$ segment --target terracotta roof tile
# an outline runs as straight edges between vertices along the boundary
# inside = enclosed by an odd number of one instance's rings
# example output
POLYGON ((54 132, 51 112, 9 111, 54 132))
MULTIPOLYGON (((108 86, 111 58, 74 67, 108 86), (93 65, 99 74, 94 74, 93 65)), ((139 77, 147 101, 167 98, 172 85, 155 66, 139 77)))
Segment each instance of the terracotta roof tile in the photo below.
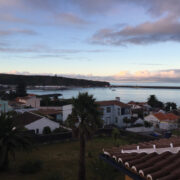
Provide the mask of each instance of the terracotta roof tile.
POLYGON ((104 153, 109 155, 109 156, 117 161, 117 163, 120 163, 128 169, 136 174, 137 174, 145 179, 152 180, 176 180, 180 179, 180 151, 174 151, 177 147, 175 147, 175 144, 179 144, 178 148, 180 149, 180 138, 176 137, 174 137, 167 139, 163 139, 152 141, 132 145, 128 145, 117 148, 119 147, 117 147, 109 149, 104 149, 104 153), (150 152, 149 151, 145 149, 145 152, 138 152, 137 148, 138 145, 141 148, 148 147, 153 149, 153 145, 156 145, 156 149, 154 151, 150 152), (165 149, 165 151, 159 152, 158 149, 165 149), (173 147, 170 147, 170 143, 173 143, 173 147), (131 152, 132 149, 137 150, 137 151, 131 152))
POLYGON ((154 113, 153 115, 158 119, 161 121, 166 120, 178 120, 179 117, 172 113, 169 113, 165 114, 160 112, 158 113, 154 113))
POLYGON ((130 106, 129 105, 119 101, 113 100, 109 101, 97 101, 97 103, 101 106, 106 106, 117 105, 117 106, 130 108, 130 106))

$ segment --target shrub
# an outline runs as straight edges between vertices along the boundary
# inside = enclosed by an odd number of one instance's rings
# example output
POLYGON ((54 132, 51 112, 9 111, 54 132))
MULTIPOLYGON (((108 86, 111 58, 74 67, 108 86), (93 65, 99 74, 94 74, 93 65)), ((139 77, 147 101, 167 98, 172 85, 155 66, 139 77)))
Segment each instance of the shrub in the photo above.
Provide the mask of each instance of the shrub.
POLYGON ((119 138, 120 134, 119 129, 115 128, 114 128, 112 132, 112 136, 115 141, 119 138))
POLYGON ((37 160, 33 160, 35 161, 32 160, 30 161, 28 161, 21 165, 20 168, 20 172, 24 174, 31 174, 39 172, 42 168, 43 163, 41 162, 43 161, 37 160))
POLYGON ((102 179, 103 180, 111 180, 109 179, 113 180, 117 178, 118 176, 119 178, 119 172, 114 168, 103 161, 99 159, 94 159, 91 163, 90 165, 91 177, 92 175, 91 179, 95 180, 99 179, 98 180, 102 179))
POLYGON ((43 128, 43 134, 50 134, 51 132, 51 130, 49 126, 47 126, 43 128))
POLYGON ((54 128, 53 133, 62 133, 67 132, 69 131, 63 128, 60 127, 55 129, 54 128))
POLYGON ((89 153, 87 154, 89 158, 92 158, 93 156, 91 152, 87 152, 89 153))
POLYGON ((57 173, 51 173, 42 178, 42 180, 63 180, 64 179, 61 174, 57 173))

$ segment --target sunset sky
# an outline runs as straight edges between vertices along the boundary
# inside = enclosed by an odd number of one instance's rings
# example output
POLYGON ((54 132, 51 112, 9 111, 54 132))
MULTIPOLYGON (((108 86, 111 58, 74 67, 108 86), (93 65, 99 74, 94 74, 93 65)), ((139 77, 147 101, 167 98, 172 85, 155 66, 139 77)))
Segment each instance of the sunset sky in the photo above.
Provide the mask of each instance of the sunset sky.
POLYGON ((73 77, 103 80, 114 82, 141 81, 176 82, 180 83, 180 0, 0 0, 0 73, 29 74, 55 74, 69 77, 73 77))

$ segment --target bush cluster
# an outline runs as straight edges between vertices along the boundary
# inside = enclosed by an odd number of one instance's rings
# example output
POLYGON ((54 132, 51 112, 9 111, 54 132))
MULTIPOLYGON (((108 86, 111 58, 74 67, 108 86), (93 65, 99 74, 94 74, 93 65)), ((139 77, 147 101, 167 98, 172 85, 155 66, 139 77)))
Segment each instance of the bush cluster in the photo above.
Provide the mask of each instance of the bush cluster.
POLYGON ((43 162, 39 160, 31 160, 26 162, 20 166, 20 172, 24 174, 31 174, 39 172, 42 168, 43 164, 43 162))

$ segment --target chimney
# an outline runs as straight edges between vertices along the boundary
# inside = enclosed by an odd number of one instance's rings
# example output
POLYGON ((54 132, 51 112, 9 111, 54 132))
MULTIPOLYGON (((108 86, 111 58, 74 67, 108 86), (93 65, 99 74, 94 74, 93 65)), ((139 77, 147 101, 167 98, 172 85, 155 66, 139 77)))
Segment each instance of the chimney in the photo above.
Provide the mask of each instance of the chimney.
POLYGON ((116 97, 115 99, 116 101, 120 101, 120 97, 116 97))

